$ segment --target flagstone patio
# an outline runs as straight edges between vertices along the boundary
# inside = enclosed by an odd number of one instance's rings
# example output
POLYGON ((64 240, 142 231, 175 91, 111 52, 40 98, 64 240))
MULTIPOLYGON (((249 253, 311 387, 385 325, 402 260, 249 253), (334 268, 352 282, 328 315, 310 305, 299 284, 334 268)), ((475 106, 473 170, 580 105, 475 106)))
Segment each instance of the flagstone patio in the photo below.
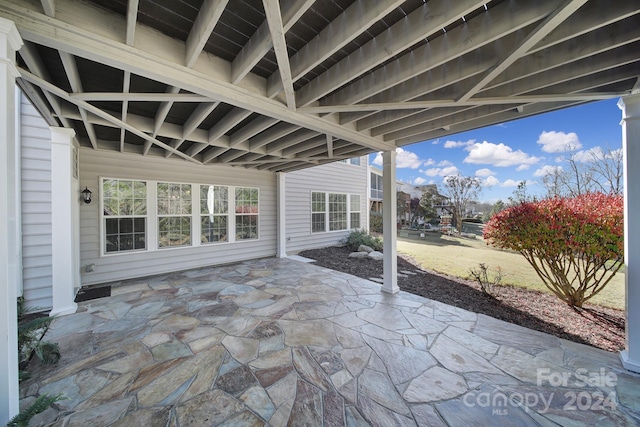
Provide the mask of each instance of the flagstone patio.
POLYGON ((316 426, 354 426, 573 425, 637 425, 640 421, 640 377, 623 369, 616 354, 581 345, 403 292, 393 295, 381 293, 380 284, 290 259, 265 259, 232 265, 199 269, 112 284, 112 296, 80 303, 78 313, 55 319, 45 339, 59 343, 63 358, 54 366, 33 365, 33 378, 21 384, 21 405, 28 405, 38 394, 63 394, 68 398, 38 416, 33 422, 56 426, 316 426))

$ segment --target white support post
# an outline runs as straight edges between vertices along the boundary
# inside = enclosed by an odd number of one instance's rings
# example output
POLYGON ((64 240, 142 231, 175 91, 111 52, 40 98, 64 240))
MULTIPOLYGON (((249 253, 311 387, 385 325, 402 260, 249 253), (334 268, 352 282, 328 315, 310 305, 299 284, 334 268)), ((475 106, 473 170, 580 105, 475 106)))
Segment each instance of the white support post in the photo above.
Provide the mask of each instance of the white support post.
POLYGON ((278 232, 277 237, 277 258, 284 258, 287 256, 286 247, 286 178, 286 173, 282 172, 276 172, 277 188, 277 228, 278 232))
POLYGON ((73 164, 74 160, 73 139, 76 131, 66 128, 51 127, 51 161, 52 169, 51 173, 52 215, 52 280, 53 306, 50 316, 75 313, 78 304, 74 303, 78 261, 79 254, 76 242, 77 233, 73 230, 78 227, 76 210, 81 202, 73 174, 73 164))
POLYGON ((640 222, 635 220, 640 210, 640 188, 637 184, 640 180, 640 170, 637 166, 640 161, 640 94, 633 94, 620 99, 618 105, 622 111, 622 135, 624 162, 624 247, 626 303, 626 348, 621 353, 621 359, 624 367, 631 371, 640 373, 640 222))
POLYGON ((19 410, 18 360, 17 331, 17 305, 18 287, 22 285, 12 281, 18 277, 15 270, 18 266, 15 258, 19 243, 15 233, 15 228, 20 218, 16 218, 17 208, 17 185, 16 178, 19 167, 16 157, 18 143, 16 136, 15 80, 19 75, 15 65, 15 52, 23 45, 22 40, 13 22, 0 17, 0 237, 0 289, 0 425, 6 424, 19 410))
POLYGON ((396 150, 383 152, 383 250, 384 254, 383 265, 383 282, 382 291, 390 293, 397 293, 399 289, 397 282, 397 223, 396 219, 397 207, 396 178, 396 150))

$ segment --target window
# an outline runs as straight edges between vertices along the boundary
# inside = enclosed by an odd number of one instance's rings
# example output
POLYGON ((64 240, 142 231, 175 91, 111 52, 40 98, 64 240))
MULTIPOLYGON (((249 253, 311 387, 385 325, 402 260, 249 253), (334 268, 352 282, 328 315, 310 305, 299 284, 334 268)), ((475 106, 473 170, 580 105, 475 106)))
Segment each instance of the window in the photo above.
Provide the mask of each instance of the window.
POLYGON ((259 238, 259 189, 250 187, 223 186, 195 183, 180 183, 103 178, 101 191, 103 211, 101 228, 103 244, 102 255, 109 255, 127 251, 142 250, 154 251, 185 247, 197 247, 206 245, 237 242, 243 240, 255 240, 259 238), (147 234, 150 228, 151 234, 147 234))
POLYGON ((241 240, 258 239, 258 234, 259 201, 258 188, 238 187, 235 190, 235 210, 236 232, 235 234, 236 240, 241 240))
POLYGON ((105 253, 119 252, 146 249, 147 184, 143 181, 108 179, 103 179, 102 186, 103 216, 105 253))
POLYGON ((383 199, 383 190, 382 179, 383 177, 372 172, 370 174, 371 188, 371 192, 370 197, 374 199, 383 199))
POLYGON ((228 187, 207 185, 200 185, 200 204, 201 242, 204 244, 228 241, 228 187))
POLYGON ((162 248, 180 246, 187 246, 191 245, 191 215, 192 211, 191 184, 164 183, 160 182, 157 185, 157 203, 158 225, 158 247, 162 248))
POLYGON ((329 193, 329 231, 346 230, 347 228, 347 194, 339 194, 329 193))
POLYGON ((326 231, 326 202, 325 197, 326 197, 324 192, 312 192, 311 208, 312 210, 311 220, 312 224, 312 232, 322 232, 326 231))
POLYGON ((359 166, 361 164, 360 159, 360 157, 355 157, 353 158, 340 160, 341 163, 344 163, 353 165, 357 165, 359 166))
POLYGON ((350 197, 350 228, 355 229, 360 228, 360 195, 352 194, 350 197))

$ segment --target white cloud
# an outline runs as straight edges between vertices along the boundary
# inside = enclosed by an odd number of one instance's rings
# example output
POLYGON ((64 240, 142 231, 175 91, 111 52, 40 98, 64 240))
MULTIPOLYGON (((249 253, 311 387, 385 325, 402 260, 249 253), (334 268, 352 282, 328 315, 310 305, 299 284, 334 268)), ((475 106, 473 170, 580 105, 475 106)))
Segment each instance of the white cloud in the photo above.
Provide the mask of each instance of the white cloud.
POLYGON ((502 143, 496 144, 484 141, 481 143, 475 143, 465 149, 469 151, 469 155, 464 160, 465 163, 480 164, 486 164, 498 167, 506 167, 520 165, 531 165, 538 162, 542 159, 532 156, 520 150, 515 151, 510 147, 502 143))
POLYGON ((438 145, 440 143, 439 139, 434 140, 432 141, 432 145, 438 145))
POLYGON ((602 159, 605 155, 602 149, 598 146, 597 146, 587 150, 581 150, 577 152, 573 155, 573 159, 576 161, 585 163, 592 162, 596 159, 602 159))
POLYGON ((501 185, 501 187, 517 187, 520 183, 522 181, 518 181, 511 179, 506 179, 501 185))
POLYGON ((530 164, 520 164, 516 169, 516 171, 520 171, 527 170, 530 168, 530 164))
POLYGON ((472 140, 464 141, 457 141, 447 140, 444 144, 444 148, 453 148, 464 147, 468 147, 472 145, 476 142, 474 139, 470 139, 472 140))
POLYGON ((483 168, 476 171, 475 175, 479 177, 487 177, 492 176, 497 174, 493 171, 487 168, 483 168))
MULTIPOLYGON (((501 185, 501 187, 517 187, 522 181, 523 180, 519 180, 507 179, 501 185)), ((530 187, 537 184, 537 181, 531 180, 525 180, 526 187, 530 187)))
POLYGON ((453 166, 453 163, 451 161, 445 160, 441 160, 437 165, 437 166, 442 167, 453 166))
MULTIPOLYGON (((414 153, 403 149, 399 147, 396 150, 396 168, 405 168, 416 169, 422 165, 423 161, 414 153)), ((382 166, 383 162, 382 156, 382 152, 378 152, 376 156, 373 161, 373 164, 380 166, 382 166)))
POLYGON ((500 182, 498 179, 493 176, 489 176, 483 181, 483 185, 487 187, 491 187, 499 184, 500 182))
POLYGON ((426 183, 427 180, 421 177, 420 177, 413 179, 413 184, 416 185, 421 185, 425 183, 426 183))
POLYGON ((448 167, 440 168, 441 167, 435 168, 431 168, 424 171, 422 172, 426 175, 432 177, 439 176, 443 177, 451 175, 455 175, 459 173, 458 167, 454 166, 446 166, 448 167))
POLYGON ((431 166, 435 164, 436 162, 432 159, 430 158, 424 162, 423 165, 424 166, 431 166))
POLYGON ((568 133, 553 131, 543 131, 536 142, 541 145, 542 152, 555 153, 581 149, 582 145, 579 140, 577 134, 573 132, 568 133))
POLYGON ((546 165, 541 168, 537 169, 534 173, 533 176, 538 177, 542 177, 556 173, 556 171, 561 172, 563 171, 563 167, 559 166, 546 165))

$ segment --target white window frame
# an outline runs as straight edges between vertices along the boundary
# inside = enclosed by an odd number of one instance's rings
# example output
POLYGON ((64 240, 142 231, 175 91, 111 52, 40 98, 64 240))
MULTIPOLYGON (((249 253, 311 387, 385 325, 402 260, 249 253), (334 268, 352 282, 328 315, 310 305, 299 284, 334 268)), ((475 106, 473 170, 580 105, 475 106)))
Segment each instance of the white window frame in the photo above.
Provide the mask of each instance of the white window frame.
POLYGON ((233 244, 247 242, 255 242, 260 240, 261 220, 260 206, 262 205, 260 188, 255 186, 241 185, 226 185, 211 183, 192 183, 169 180, 153 180, 136 178, 100 176, 100 224, 99 228, 100 238, 100 257, 108 257, 150 252, 180 250, 198 247, 209 247, 217 245, 233 244), (116 218, 120 216, 104 215, 104 205, 103 184, 105 180, 130 181, 137 181, 146 183, 146 215, 136 215, 136 217, 145 217, 145 249, 139 249, 109 252, 106 251, 106 225, 105 218, 116 218), (159 237, 158 220, 162 215, 158 215, 157 183, 191 185, 191 196, 192 207, 190 216, 191 220, 191 245, 159 247, 159 237), (227 187, 228 200, 227 219, 227 240, 222 242, 201 243, 201 225, 200 196, 200 186, 210 186, 227 187), (246 215, 253 215, 257 216, 256 225, 256 237, 249 239, 236 239, 236 230, 235 193, 237 188, 244 188, 255 189, 258 193, 256 213, 246 213, 246 215), (194 194, 194 189, 197 189, 197 194, 194 194))
POLYGON ((309 220, 310 218, 309 229, 311 234, 328 233, 336 233, 348 231, 354 229, 351 225, 351 212, 360 214, 360 229, 362 225, 362 207, 361 203, 362 199, 362 195, 357 193, 349 193, 326 191, 310 191, 310 202, 309 207, 310 211, 309 220), (346 229, 330 230, 330 205, 329 200, 331 194, 336 195, 342 195, 346 196, 346 229), (313 214, 324 213, 324 230, 320 231, 314 231, 313 226, 313 214), (313 211, 313 194, 324 194, 324 211, 313 211), (351 211, 351 197, 355 196, 360 198, 359 209, 358 211, 351 211))
POLYGON ((198 239, 201 245, 215 245, 229 242, 231 233, 229 225, 230 224, 229 213, 230 209, 229 200, 231 196, 229 193, 229 186, 200 184, 198 187, 199 204, 204 200, 200 196, 203 187, 206 188, 208 187, 207 191, 213 191, 215 194, 215 187, 227 189, 226 200, 226 209, 223 213, 216 212, 215 205, 215 197, 212 201, 212 205, 209 214, 203 213, 203 205, 198 204, 199 213, 198 218, 200 230, 198 234, 198 239), (224 217, 226 220, 226 233, 225 240, 210 241, 204 242, 202 240, 202 219, 209 216, 212 219, 218 217, 224 217))
POLYGON ((327 192, 315 191, 311 191, 311 214, 310 218, 311 222, 311 234, 323 233, 327 231, 327 217, 328 213, 327 202, 327 192), (314 224, 313 220, 314 214, 323 214, 323 230, 314 230, 314 224), (314 211, 314 194, 321 194, 323 202, 323 209, 321 210, 314 211))
MULTIPOLYGON (((156 236, 158 240, 158 249, 163 250, 181 247, 189 247, 193 246, 194 234, 194 229, 193 225, 194 221, 193 208, 193 195, 194 193, 192 184, 179 183, 164 181, 157 181, 155 184, 157 190, 160 185, 165 184, 169 187, 175 185, 180 186, 180 191, 182 194, 182 187, 187 187, 191 197, 189 201, 189 208, 190 212, 186 213, 174 213, 170 212, 164 213, 159 212, 160 208, 158 191, 156 194, 156 215, 157 221, 156 232, 156 236), (173 218, 188 218, 189 222, 189 236, 188 243, 164 246, 161 246, 160 225, 161 221, 164 217, 168 219, 173 218)), ((169 199, 169 205, 171 205, 171 201, 169 199)))
POLYGON ((349 194, 349 220, 348 225, 350 230, 362 228, 362 213, 361 194, 349 194), (352 215, 358 214, 358 226, 353 226, 352 215), (357 210, 354 210, 354 200, 357 196, 357 210))
POLYGON ((149 218, 153 215, 149 215, 149 181, 140 179, 121 178, 101 177, 99 178, 100 208, 100 252, 102 256, 109 256, 142 252, 148 251, 149 249, 150 223, 149 218), (118 182, 123 181, 141 182, 145 183, 146 189, 146 213, 137 215, 136 214, 128 215, 105 215, 104 212, 105 207, 104 200, 104 183, 109 180, 113 180, 118 182), (107 233, 106 221, 109 219, 120 219, 123 218, 144 218, 145 222, 145 248, 108 252, 106 247, 107 241, 107 233))
POLYGON ((233 188, 233 212, 229 214, 233 217, 233 237, 235 242, 254 241, 259 240, 260 232, 260 192, 259 188, 255 187, 247 186, 234 186, 229 188, 233 188), (257 212, 236 212, 237 209, 236 192, 239 188, 240 189, 256 190, 257 194, 257 212), (237 236, 238 231, 237 228, 237 217, 247 217, 252 216, 256 216, 256 237, 254 238, 238 239, 237 236))

